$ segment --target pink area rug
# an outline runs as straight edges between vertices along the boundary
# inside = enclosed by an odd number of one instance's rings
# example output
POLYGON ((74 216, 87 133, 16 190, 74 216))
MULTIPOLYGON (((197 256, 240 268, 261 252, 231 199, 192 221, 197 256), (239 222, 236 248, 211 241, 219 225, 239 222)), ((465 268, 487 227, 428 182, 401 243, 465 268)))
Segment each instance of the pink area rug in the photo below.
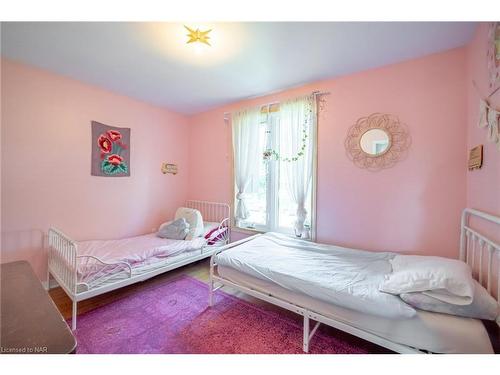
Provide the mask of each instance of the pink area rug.
MULTIPOLYGON (((76 334, 78 344, 77 353, 264 353, 272 354, 287 353, 302 353, 302 333, 301 318, 294 319, 280 311, 257 306, 220 291, 216 292, 215 305, 211 308, 207 305, 208 287, 205 283, 186 276, 182 276, 174 280, 150 287, 117 301, 79 316, 76 334)), ((323 333, 320 328, 310 344, 310 353, 367 353, 369 345, 361 340, 351 340, 339 339, 330 334, 323 333)))

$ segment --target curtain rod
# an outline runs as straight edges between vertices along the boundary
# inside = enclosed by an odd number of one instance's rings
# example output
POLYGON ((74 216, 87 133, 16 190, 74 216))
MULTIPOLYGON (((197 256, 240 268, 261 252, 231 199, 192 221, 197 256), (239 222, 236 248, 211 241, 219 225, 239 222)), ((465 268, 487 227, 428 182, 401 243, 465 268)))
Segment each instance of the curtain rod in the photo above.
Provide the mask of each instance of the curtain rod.
MULTIPOLYGON (((311 94, 315 96, 328 95, 329 95, 332 93, 328 91, 313 91, 311 94)), ((276 101, 274 102, 268 103, 261 106, 261 107, 274 105, 279 104, 280 104, 280 101, 276 101)), ((224 119, 225 121, 229 120, 229 116, 231 115, 231 112, 224 112, 224 119)))

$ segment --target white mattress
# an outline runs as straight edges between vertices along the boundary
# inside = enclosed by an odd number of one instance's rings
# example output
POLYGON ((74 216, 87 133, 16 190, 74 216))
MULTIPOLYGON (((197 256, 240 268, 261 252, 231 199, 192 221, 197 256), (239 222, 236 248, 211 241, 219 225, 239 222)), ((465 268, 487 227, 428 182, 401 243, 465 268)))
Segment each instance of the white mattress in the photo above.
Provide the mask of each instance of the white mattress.
POLYGON ((391 272, 390 261, 396 254, 385 252, 371 252, 344 248, 310 242, 275 233, 266 234, 227 250, 217 256, 217 263, 223 266, 230 267, 262 280, 274 283, 286 289, 305 294, 322 301, 366 313, 392 318, 409 318, 416 314, 415 309, 404 302, 397 296, 379 291, 379 286, 383 281, 385 276, 391 272))
MULTIPOLYGON (((155 233, 116 240, 103 240, 81 241, 77 243, 77 254, 94 256, 107 263, 125 262, 134 267, 142 266, 146 264, 152 264, 177 255, 199 249, 206 244, 206 240, 202 237, 194 239, 190 241, 166 239, 158 237, 155 233)), ((91 258, 79 258, 77 267, 79 282, 91 283, 99 278, 119 271, 123 269, 119 267, 104 267, 98 262, 91 258)))
POLYGON ((219 265, 217 271, 219 275, 240 285, 258 290, 321 314, 325 316, 400 344, 437 353, 494 353, 487 333, 483 325, 479 320, 417 310, 416 314, 413 318, 390 319, 360 312, 334 305, 311 297, 301 293, 291 291, 271 282, 259 279, 229 267, 219 265))

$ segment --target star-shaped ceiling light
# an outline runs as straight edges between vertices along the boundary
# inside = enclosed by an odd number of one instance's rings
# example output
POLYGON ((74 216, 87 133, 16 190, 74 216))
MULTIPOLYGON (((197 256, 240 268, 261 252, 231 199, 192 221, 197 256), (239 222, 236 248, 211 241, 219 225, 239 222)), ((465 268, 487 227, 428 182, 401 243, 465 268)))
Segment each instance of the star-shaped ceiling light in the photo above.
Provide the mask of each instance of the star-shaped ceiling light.
POLYGON ((188 43, 186 44, 198 42, 203 43, 209 46, 211 46, 209 42, 210 36, 207 35, 213 30, 211 29, 204 31, 200 31, 198 27, 196 30, 194 30, 184 25, 184 27, 188 30, 188 34, 186 35, 190 38, 189 39, 186 43, 188 43))

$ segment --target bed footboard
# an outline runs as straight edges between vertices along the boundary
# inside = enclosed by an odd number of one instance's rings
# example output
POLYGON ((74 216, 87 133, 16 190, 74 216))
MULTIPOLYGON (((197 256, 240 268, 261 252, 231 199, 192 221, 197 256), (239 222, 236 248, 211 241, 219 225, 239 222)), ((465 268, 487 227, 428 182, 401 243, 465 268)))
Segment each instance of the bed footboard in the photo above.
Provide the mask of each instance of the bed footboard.
POLYGON ((76 329, 76 323, 77 303, 76 299, 77 287, 77 244, 67 236, 60 231, 54 228, 50 228, 48 232, 48 283, 51 274, 67 294, 73 300, 72 323, 72 330, 76 329))
POLYGON ((132 278, 132 268, 130 264, 126 262, 121 262, 109 263, 91 255, 77 255, 77 243, 59 230, 54 228, 49 228, 48 269, 48 280, 52 276, 66 293, 73 303, 72 310, 72 329, 76 330, 77 301, 81 300, 81 287, 84 287, 87 291, 111 277, 109 273, 103 272, 108 268, 119 268, 124 270, 124 278, 128 279, 132 278), (92 270, 94 279, 92 283, 88 284, 84 280, 78 281, 78 270, 77 263, 92 270))

